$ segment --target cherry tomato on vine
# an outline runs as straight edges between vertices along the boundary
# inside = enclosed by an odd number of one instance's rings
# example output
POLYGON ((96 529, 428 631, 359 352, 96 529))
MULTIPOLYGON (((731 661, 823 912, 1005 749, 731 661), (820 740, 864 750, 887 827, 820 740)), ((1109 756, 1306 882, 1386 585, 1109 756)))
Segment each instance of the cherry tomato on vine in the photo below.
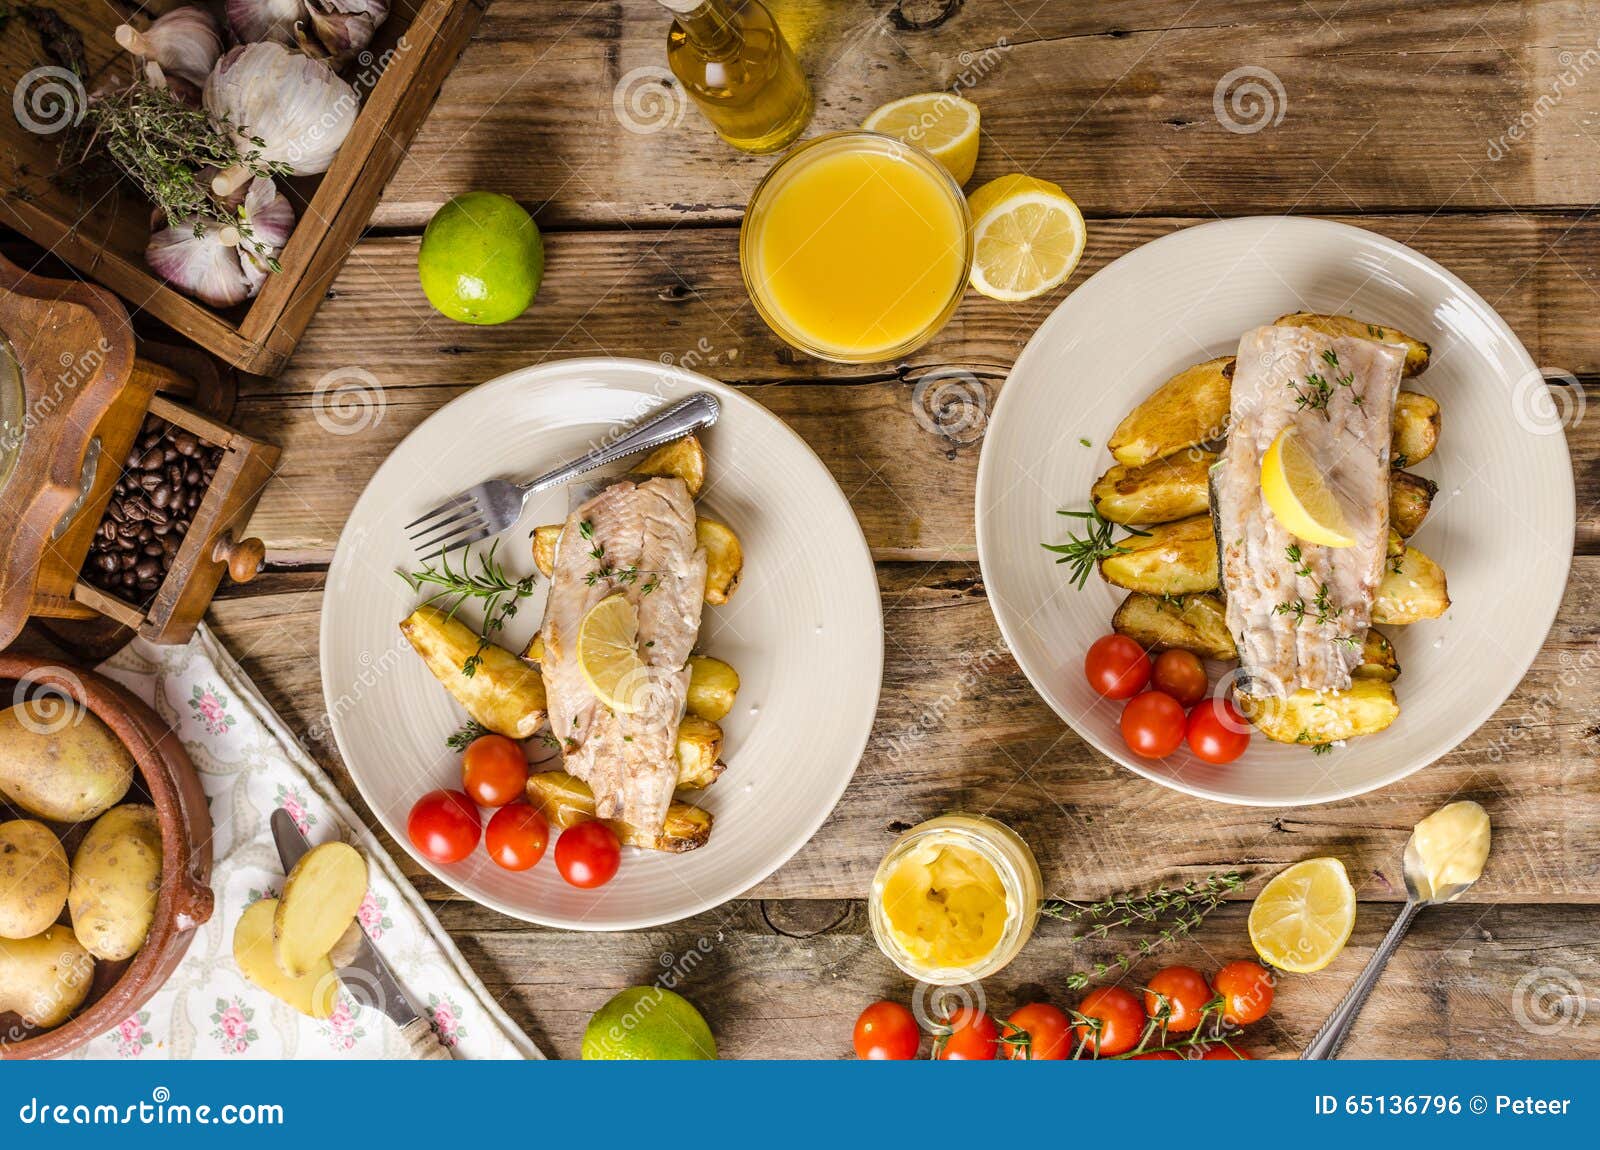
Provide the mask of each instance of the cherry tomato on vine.
POLYGON ((1192 1031, 1200 1022, 1204 1008, 1213 998, 1212 989, 1203 975, 1192 967, 1176 965, 1159 970, 1148 982, 1144 998, 1144 1007, 1150 1018, 1164 1023, 1167 1031, 1177 1033, 1192 1031))
POLYGON ((1096 640, 1089 648, 1085 657, 1085 672, 1090 685, 1096 692, 1107 699, 1120 700, 1131 698, 1144 688, 1151 675, 1151 661, 1143 649, 1131 639, 1119 634, 1110 634, 1096 640))
POLYGON ((921 1039, 920 1029, 912 1012, 900 1003, 884 1000, 870 1004, 856 1020, 853 1033, 853 1047, 858 1058, 866 1060, 910 1060, 916 1057, 921 1039))
POLYGON ((460 861, 472 853, 479 841, 481 819, 478 809, 467 795, 459 791, 441 789, 430 792, 419 799, 409 813, 407 823, 408 837, 419 852, 432 862, 446 864, 460 861))
POLYGON ((1078 1004, 1076 1014, 1093 1021, 1079 1023, 1076 1027, 1076 1036, 1087 1052, 1099 1056, 1112 1056, 1129 1052, 1138 1045, 1147 1021, 1145 1012, 1137 996, 1120 987, 1101 987, 1090 991, 1078 1004))
POLYGON ((575 824, 563 831, 557 840, 555 850, 556 865, 564 880, 576 887, 590 889, 604 885, 614 877, 620 865, 620 843, 615 833, 601 821, 591 820, 575 824))
POLYGON ((1183 709, 1174 698, 1158 691, 1147 691, 1129 700, 1123 710, 1120 721, 1121 732, 1130 750, 1145 758, 1161 758, 1175 750, 1183 741, 1186 721, 1183 709))
POLYGON ((1071 1023, 1066 1013, 1049 1003, 1030 1003, 1013 1012, 1007 1020, 1009 1057, 1014 1060, 1065 1060, 1071 1057, 1071 1023), (1027 1036, 1026 1042, 1016 1041, 1021 1033, 1027 1036))
POLYGON ((485 845, 490 858, 502 868, 513 871, 522 871, 532 868, 542 859, 548 845, 549 827, 544 815, 525 801, 504 806, 491 817, 485 830, 485 845))
POLYGON ((1208 763, 1225 764, 1238 759, 1248 747, 1251 739, 1249 723, 1230 700, 1217 698, 1203 699, 1189 714, 1186 727, 1187 738, 1191 749, 1197 757, 1208 763))
POLYGON ((1174 649, 1162 652, 1154 661, 1151 684, 1154 689, 1170 695, 1185 707, 1191 707, 1205 697, 1209 684, 1204 665, 1198 657, 1189 651, 1174 649))
POLYGON ((1200 1060, 1253 1060, 1247 1052, 1219 1045, 1208 1048, 1202 1056, 1200 1060))
POLYGON ((521 747, 513 740, 504 736, 490 734, 478 737, 467 747, 462 760, 463 790, 482 807, 502 807, 522 797, 526 789, 529 772, 526 757, 521 747))
POLYGON ((994 1060, 999 1056, 1000 1032, 997 1022, 984 1011, 974 1007, 961 1007, 954 1011, 944 1023, 950 1030, 940 1045, 936 1057, 940 1060, 994 1060))
POLYGON ((1266 1016, 1273 1000, 1275 983, 1272 974, 1259 964, 1248 960, 1238 960, 1224 965, 1213 978, 1212 985, 1223 1000, 1223 1020, 1231 1025, 1249 1025, 1266 1016))

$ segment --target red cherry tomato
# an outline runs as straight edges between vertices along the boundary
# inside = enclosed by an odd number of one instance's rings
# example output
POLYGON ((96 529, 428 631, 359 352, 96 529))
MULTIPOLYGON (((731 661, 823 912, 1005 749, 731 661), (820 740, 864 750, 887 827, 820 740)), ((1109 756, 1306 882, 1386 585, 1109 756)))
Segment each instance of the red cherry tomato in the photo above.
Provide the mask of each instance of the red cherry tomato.
POLYGON ((916 1057, 921 1039, 920 1029, 912 1012, 900 1003, 884 1000, 869 1005, 856 1020, 853 1035, 854 1050, 858 1058, 865 1060, 910 1060, 916 1057))
POLYGON ((575 824, 561 833, 555 846, 555 862, 562 876, 570 885, 586 889, 596 888, 610 881, 616 874, 620 864, 620 843, 615 833, 601 821, 590 820, 575 824))
POLYGON ((1182 1055, 1173 1050, 1156 1050, 1132 1056, 1129 1060, 1183 1060, 1182 1055))
POLYGON ((1191 707, 1205 697, 1209 683, 1203 663, 1194 653, 1184 650, 1173 649, 1162 652, 1155 660, 1152 675, 1152 687, 1175 698, 1183 707, 1191 707))
POLYGON ((491 817, 485 831, 485 844, 489 855, 496 864, 509 871, 524 871, 536 865, 545 853, 549 838, 548 824, 542 813, 527 803, 518 802, 504 806, 491 817))
POLYGON ((1129 1052, 1138 1045, 1147 1022, 1144 1010, 1137 996, 1120 987, 1101 987, 1090 991, 1079 1003, 1076 1013, 1091 1021, 1079 1023, 1075 1028, 1077 1039, 1089 1054, 1111 1056, 1129 1052))
POLYGON ((1275 981, 1273 975, 1258 963, 1247 960, 1238 960, 1227 964, 1220 969, 1212 980, 1212 985, 1223 1000, 1223 1020, 1231 1025, 1247 1025, 1260 1020, 1268 1014, 1275 992, 1275 981))
POLYGON ((1135 753, 1146 758, 1161 758, 1175 750, 1183 741, 1186 721, 1182 706, 1170 696, 1157 691, 1147 691, 1128 701, 1123 710, 1120 721, 1121 730, 1128 747, 1135 753))
POLYGON ((1151 675, 1151 662, 1144 650, 1130 638, 1119 634, 1110 634, 1096 640, 1089 648, 1085 657, 1085 672, 1091 688, 1106 699, 1120 700, 1131 698, 1144 688, 1151 675))
POLYGON ((468 747, 462 759, 463 790, 480 805, 488 807, 502 807, 524 796, 529 773, 527 761, 521 747, 513 740, 504 736, 491 734, 478 737, 468 747))
POLYGON ((1199 971, 1187 966, 1170 966, 1159 971, 1149 981, 1144 998, 1144 1007, 1150 1018, 1164 1024, 1167 1031, 1177 1033, 1192 1031, 1200 1022, 1204 1008, 1213 996, 1211 987, 1199 971))
POLYGON ((1243 1051, 1219 1045, 1208 1048, 1202 1056, 1200 1060, 1252 1060, 1251 1056, 1243 1051))
POLYGON ((994 1060, 999 1056, 999 1026, 989 1014, 974 1007, 962 1007, 954 1011, 945 1022, 950 1031, 940 1045, 936 1057, 940 1060, 994 1060))
POLYGON ((1204 700, 1189 713, 1186 730, 1188 742, 1195 755, 1207 763, 1226 764, 1238 759, 1248 747, 1251 739, 1250 725, 1230 700, 1212 698, 1204 700))
POLYGON ((467 857, 478 845, 481 823, 479 811, 465 793, 441 789, 428 793, 418 800, 408 815, 407 832, 414 847, 426 858, 436 863, 455 863, 467 857))
POLYGON ((1027 1043, 1018 1042, 1008 1045, 1009 1057, 1015 1060, 1065 1060, 1071 1057, 1071 1023, 1065 1012, 1047 1003, 1031 1003, 1015 1011, 1007 1020, 1010 1031, 1008 1037, 1017 1038, 1019 1032, 1027 1036, 1027 1043))

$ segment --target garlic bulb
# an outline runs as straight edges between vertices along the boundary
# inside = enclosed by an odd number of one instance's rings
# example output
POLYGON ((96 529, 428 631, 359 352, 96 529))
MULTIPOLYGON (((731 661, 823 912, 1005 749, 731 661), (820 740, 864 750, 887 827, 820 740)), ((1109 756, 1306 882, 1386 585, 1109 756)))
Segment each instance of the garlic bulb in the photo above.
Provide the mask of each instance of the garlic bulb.
POLYGON ((226 9, 227 24, 235 40, 241 44, 272 41, 286 45, 294 44, 294 25, 305 17, 303 0, 227 0, 226 9))
POLYGON ((180 78, 197 88, 203 85, 222 52, 221 30, 212 14, 202 7, 189 6, 175 9, 158 18, 142 33, 129 24, 120 25, 115 31, 116 42, 131 54, 158 65, 169 78, 180 78))
POLYGON ((339 59, 347 59, 365 48, 371 41, 376 30, 388 17, 390 0, 303 0, 315 40, 307 35, 305 24, 297 25, 296 37, 301 49, 311 55, 324 55, 339 59))
MULTIPOLYGON (((163 280, 182 291, 217 307, 228 307, 254 297, 272 269, 272 263, 291 235, 295 219, 292 205, 269 178, 256 177, 235 206, 240 223, 236 225, 195 218, 166 223, 153 233, 145 251, 147 263, 163 280)), ((158 212, 154 225, 164 222, 158 212)))
MULTIPOLYGON (((314 60, 269 40, 235 47, 224 55, 204 85, 203 102, 206 110, 232 138, 241 154, 257 153, 258 161, 283 164, 296 176, 327 171, 354 122, 358 109, 358 95, 325 62, 314 60)), ((218 195, 229 195, 250 176, 245 164, 236 164, 214 179, 213 188, 218 195)))

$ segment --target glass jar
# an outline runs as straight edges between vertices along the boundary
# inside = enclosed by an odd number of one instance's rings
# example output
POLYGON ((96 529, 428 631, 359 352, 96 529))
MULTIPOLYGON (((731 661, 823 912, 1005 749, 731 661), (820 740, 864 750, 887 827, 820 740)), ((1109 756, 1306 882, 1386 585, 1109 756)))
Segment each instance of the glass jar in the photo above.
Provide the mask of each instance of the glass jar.
POLYGON ((988 817, 953 813, 924 822, 901 835, 890 848, 875 874, 869 896, 869 917, 876 942, 887 957, 909 976, 933 985, 956 985, 985 978, 1006 966, 1028 941, 1037 923, 1043 886, 1037 861, 1025 841, 1010 828, 988 817), (994 921, 996 892, 1003 898, 1004 917, 997 927, 994 921), (978 949, 973 949, 972 929, 980 922, 978 949), (962 928, 952 925, 955 918, 967 920, 962 928), (956 892, 939 884, 961 884, 956 892))

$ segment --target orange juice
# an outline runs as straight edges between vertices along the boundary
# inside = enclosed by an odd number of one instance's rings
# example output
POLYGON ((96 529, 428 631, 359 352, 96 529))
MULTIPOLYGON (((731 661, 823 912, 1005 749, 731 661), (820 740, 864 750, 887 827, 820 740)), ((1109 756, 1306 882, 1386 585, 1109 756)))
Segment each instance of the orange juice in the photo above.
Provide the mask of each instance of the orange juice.
POLYGON ((741 262, 747 286, 765 321, 788 342, 819 357, 844 362, 872 362, 892 358, 920 346, 942 326, 959 302, 971 262, 970 220, 962 193, 942 167, 918 148, 876 133, 852 132, 825 136, 798 149, 773 169, 755 192, 741 232, 741 262))

